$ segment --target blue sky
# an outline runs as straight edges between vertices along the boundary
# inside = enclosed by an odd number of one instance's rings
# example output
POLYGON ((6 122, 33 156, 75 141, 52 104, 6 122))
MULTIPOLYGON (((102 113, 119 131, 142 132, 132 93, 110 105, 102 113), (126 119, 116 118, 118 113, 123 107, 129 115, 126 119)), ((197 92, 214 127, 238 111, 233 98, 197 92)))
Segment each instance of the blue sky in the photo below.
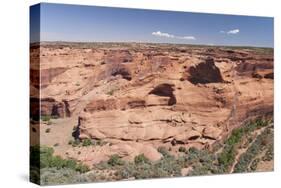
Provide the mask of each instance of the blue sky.
MULTIPOLYGON (((208 14, 168 11, 115 8, 88 6, 53 4, 43 3, 41 6, 41 23, 40 27, 41 35, 41 41, 46 41, 101 42, 147 42, 196 44, 219 45, 254 46, 273 47, 273 18, 265 17, 239 16, 215 14, 208 14)), ((36 35, 38 24, 32 23, 38 21, 38 7, 32 8, 31 9, 31 42, 36 41, 36 35)))

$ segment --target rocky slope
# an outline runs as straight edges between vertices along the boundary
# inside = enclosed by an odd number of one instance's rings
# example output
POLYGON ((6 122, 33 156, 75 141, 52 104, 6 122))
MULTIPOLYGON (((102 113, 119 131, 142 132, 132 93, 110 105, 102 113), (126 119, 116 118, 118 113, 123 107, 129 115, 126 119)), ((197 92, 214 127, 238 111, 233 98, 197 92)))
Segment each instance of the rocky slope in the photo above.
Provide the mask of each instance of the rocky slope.
MULTIPOLYGON (((75 139, 97 141, 105 143, 88 147, 63 147, 69 140, 60 143, 55 151, 62 156, 79 160, 90 166, 109 159, 113 154, 117 154, 124 159, 133 160, 135 156, 143 153, 147 158, 153 161, 159 160, 163 155, 156 150, 161 146, 169 148, 172 154, 177 155, 179 147, 203 149, 203 148, 211 150, 214 144, 223 141, 233 129, 242 126, 245 122, 255 118, 273 115, 273 52, 269 49, 215 47, 176 45, 125 43, 96 43, 90 44, 68 43, 43 43, 38 47, 31 50, 31 72, 40 70, 40 76, 34 76, 30 79, 32 84, 31 95, 36 99, 39 86, 41 90, 40 100, 41 102, 40 115, 66 120, 61 124, 71 127, 64 130, 70 130, 74 127, 74 132, 55 132, 56 128, 47 134, 44 127, 47 123, 41 122, 42 132, 41 145, 51 145, 57 143, 56 139, 48 140, 52 134, 67 135, 64 139, 69 139, 72 134, 75 139), (36 64, 40 55, 40 69, 36 64)), ((31 110, 31 117, 39 113, 39 109, 31 110)), ((61 121, 53 120, 55 126, 60 126, 61 121)))

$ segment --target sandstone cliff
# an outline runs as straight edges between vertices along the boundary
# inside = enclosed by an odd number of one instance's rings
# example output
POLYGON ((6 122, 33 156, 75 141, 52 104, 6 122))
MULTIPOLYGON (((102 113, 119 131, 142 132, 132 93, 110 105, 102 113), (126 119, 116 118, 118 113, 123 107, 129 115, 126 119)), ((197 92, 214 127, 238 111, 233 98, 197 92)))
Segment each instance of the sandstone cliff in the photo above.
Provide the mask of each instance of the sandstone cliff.
MULTIPOLYGON (((253 49, 235 49, 223 47, 209 47, 143 44, 94 44, 90 47, 77 44, 53 44, 43 43, 40 47, 40 85, 34 85, 34 90, 41 87, 41 106, 40 111, 41 115, 65 119, 63 125, 68 126, 62 134, 67 134, 69 139, 73 127, 75 127, 75 139, 89 139, 102 141, 108 143, 102 146, 87 148, 78 148, 58 147, 58 154, 81 160, 88 164, 97 163, 116 153, 128 160, 139 154, 144 153, 150 160, 158 160, 162 155, 156 151, 159 146, 171 147, 175 155, 179 147, 211 148, 214 143, 219 142, 226 138, 232 129, 242 126, 244 122, 250 119, 262 116, 273 116, 273 56, 271 52, 266 52, 253 49)), ((49 144, 54 142, 48 140, 48 136, 42 136, 42 143, 49 144)), ((38 58, 34 53, 33 59, 38 58)), ((36 66, 30 68, 36 70, 36 66)), ((39 80, 35 76, 33 80, 39 80)), ((56 126, 61 126, 58 122, 56 126)))

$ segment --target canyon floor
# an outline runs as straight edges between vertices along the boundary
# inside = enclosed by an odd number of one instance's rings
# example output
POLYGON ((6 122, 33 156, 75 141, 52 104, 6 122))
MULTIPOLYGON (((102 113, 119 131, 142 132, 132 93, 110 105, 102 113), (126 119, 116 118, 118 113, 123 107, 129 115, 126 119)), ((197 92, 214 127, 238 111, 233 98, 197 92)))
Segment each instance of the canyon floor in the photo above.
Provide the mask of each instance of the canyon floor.
POLYGON ((43 42, 39 44, 32 44, 30 50, 31 64, 30 68, 31 78, 30 94, 31 108, 31 144, 39 149, 31 149, 40 153, 41 166, 34 166, 34 174, 42 184, 48 184, 105 181, 166 177, 249 172, 273 170, 273 141, 274 129, 273 116, 274 92, 273 49, 267 48, 211 46, 182 45, 178 44, 122 43, 85 43, 43 42), (41 170, 39 174, 36 168, 41 170))

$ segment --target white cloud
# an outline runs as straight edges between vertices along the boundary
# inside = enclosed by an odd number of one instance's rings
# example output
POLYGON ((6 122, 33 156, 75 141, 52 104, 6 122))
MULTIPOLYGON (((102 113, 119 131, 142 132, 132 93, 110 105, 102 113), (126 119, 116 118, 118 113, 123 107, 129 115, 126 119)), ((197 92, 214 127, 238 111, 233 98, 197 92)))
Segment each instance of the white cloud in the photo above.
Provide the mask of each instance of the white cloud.
POLYGON ((175 36, 168 33, 163 33, 160 31, 156 31, 158 32, 152 32, 152 35, 163 37, 172 38, 176 37, 175 36))
POLYGON ((182 38, 182 39, 191 40, 195 40, 197 39, 193 36, 185 36, 183 37, 182 38))
POLYGON ((237 34, 241 31, 238 29, 232 29, 234 30, 225 31, 221 30, 220 33, 225 34, 229 34, 229 35, 233 34, 237 34))
POLYGON ((166 33, 159 31, 155 32, 152 32, 152 35, 161 37, 172 38, 180 39, 189 40, 195 40, 197 39, 193 36, 176 36, 172 34, 166 33))
POLYGON ((235 30, 231 30, 226 33, 228 34, 237 34, 241 31, 238 29, 233 29, 235 30))

